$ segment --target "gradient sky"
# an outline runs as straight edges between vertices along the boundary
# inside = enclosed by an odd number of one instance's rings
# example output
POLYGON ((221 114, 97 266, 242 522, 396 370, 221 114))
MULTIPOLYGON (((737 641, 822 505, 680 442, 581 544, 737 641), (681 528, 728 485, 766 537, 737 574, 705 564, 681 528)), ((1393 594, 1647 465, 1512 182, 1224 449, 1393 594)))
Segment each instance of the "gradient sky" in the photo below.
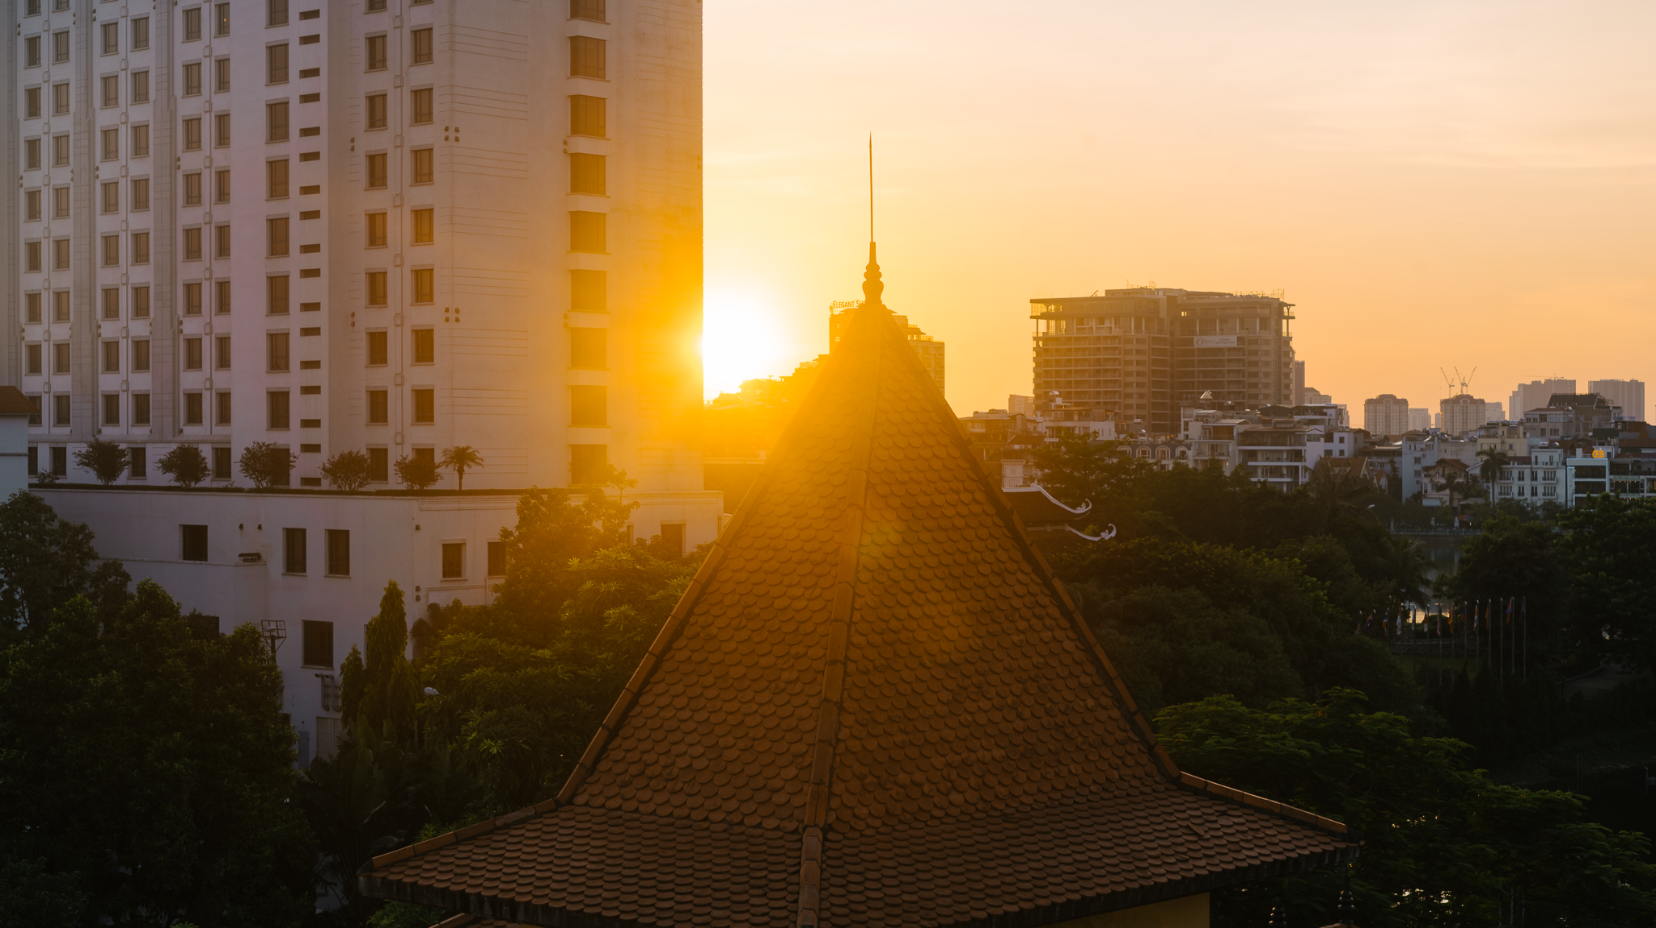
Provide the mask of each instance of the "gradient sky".
POLYGON ((1388 391, 1433 409, 1446 392, 1439 367, 1477 368, 1471 393, 1504 404, 1516 382, 1550 376, 1656 379, 1656 56, 1656 2, 1127 3, 846 0, 834 4, 716 0, 705 7, 708 390, 732 389, 745 377, 778 374, 826 349, 828 301, 857 297, 867 244, 865 135, 875 133, 877 231, 889 305, 947 343, 948 397, 958 414, 1005 405, 1006 394, 1031 392, 1029 299, 1148 283, 1193 289, 1283 289, 1296 308, 1295 345, 1312 385, 1359 412, 1364 398, 1388 391))

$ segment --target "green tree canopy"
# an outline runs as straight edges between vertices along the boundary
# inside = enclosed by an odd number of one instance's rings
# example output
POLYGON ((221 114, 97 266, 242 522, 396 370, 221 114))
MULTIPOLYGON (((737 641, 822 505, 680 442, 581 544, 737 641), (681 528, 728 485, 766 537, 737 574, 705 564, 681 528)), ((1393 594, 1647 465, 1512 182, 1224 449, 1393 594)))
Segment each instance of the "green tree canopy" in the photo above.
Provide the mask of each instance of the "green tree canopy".
POLYGON ((0 652, 0 868, 7 875, 34 867, 29 884, 80 897, 81 923, 144 927, 186 920, 204 927, 293 925, 311 909, 312 847, 303 819, 287 801, 294 779, 293 733, 282 713, 282 679, 258 630, 246 624, 225 637, 194 637, 174 600, 146 580, 132 599, 107 621, 84 596, 58 607, 39 634, 0 652))
POLYGON ((51 613, 77 595, 87 595, 101 614, 107 616, 125 602, 130 578, 119 561, 101 561, 92 543, 94 535, 86 525, 62 520, 44 500, 34 494, 20 491, 0 505, 0 647, 24 630, 32 635, 43 630, 51 613))

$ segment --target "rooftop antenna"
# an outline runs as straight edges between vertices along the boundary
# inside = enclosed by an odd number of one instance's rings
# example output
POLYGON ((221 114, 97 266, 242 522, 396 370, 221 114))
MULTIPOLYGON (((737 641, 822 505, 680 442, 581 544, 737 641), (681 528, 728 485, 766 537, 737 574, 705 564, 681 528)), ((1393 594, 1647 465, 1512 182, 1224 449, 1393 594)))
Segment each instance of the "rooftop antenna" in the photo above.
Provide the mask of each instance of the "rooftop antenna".
POLYGON ((874 238, 874 199, 873 176, 872 135, 870 131, 868 145, 870 233, 869 250, 869 261, 865 269, 865 279, 863 283, 865 305, 884 308, 881 298, 883 291, 882 275, 876 257, 876 244, 874 238))

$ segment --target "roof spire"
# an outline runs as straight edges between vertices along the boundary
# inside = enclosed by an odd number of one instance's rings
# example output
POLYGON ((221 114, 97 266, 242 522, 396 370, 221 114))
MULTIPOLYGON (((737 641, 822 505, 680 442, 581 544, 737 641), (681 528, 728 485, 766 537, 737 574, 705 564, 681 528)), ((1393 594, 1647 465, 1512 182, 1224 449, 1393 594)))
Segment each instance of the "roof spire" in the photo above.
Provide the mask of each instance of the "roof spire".
POLYGON ((873 176, 872 136, 870 132, 868 145, 869 163, 870 229, 869 260, 865 270, 863 289, 866 305, 884 308, 881 298, 884 287, 876 255, 876 243, 874 239, 874 199, 873 176))

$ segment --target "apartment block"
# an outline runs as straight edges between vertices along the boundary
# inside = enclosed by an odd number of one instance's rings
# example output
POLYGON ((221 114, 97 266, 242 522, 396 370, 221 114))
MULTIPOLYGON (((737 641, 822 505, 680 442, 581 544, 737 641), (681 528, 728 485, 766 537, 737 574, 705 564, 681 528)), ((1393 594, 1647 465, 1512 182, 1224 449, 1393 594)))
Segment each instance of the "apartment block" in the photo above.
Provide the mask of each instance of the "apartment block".
POLYGON ((1450 435, 1459 436, 1483 425, 1490 420, 1490 403, 1463 393, 1441 400, 1439 404, 1440 412, 1439 428, 1450 435))
POLYGON ((1391 394, 1383 394, 1377 397, 1366 400, 1364 404, 1364 429, 1377 438, 1383 437, 1393 439, 1400 437, 1410 429, 1410 409, 1407 400, 1391 394))
POLYGON ((1523 416, 1529 410, 1547 406, 1549 398, 1556 394, 1576 394, 1576 380, 1567 378, 1550 378, 1518 384, 1510 395, 1507 409, 1512 418, 1517 419, 1523 416))
POLYGON ((5 68, 6 167, 22 179, 0 196, 0 221, 13 232, 12 260, 4 262, 0 367, 41 409, 30 442, 53 448, 105 437, 133 449, 132 483, 157 481, 152 462, 179 441, 202 446, 221 485, 235 480, 234 460, 249 442, 270 441, 298 454, 294 485, 322 486, 321 464, 340 450, 365 452, 376 485, 393 485, 393 462, 468 444, 484 456, 467 487, 567 486, 612 463, 627 470, 644 493, 700 489, 697 441, 701 267, 700 5, 682 0, 250 0, 154 5, 108 0, 7 0, 4 15, 15 42, 5 68))
POLYGON ((1034 393, 1037 398, 1060 397, 1064 403, 1110 410, 1126 432, 1164 436, 1178 430, 1180 403, 1196 402, 1205 392, 1215 401, 1262 405, 1293 405, 1295 378, 1290 327, 1293 306, 1276 294, 1232 293, 1144 287, 1105 291, 1101 296, 1032 299, 1034 393))
POLYGON ((1624 417, 1639 421, 1645 421, 1646 412, 1645 399, 1645 386, 1641 380, 1604 379, 1589 381, 1589 392, 1596 393, 1608 400, 1612 405, 1620 408, 1624 417))

